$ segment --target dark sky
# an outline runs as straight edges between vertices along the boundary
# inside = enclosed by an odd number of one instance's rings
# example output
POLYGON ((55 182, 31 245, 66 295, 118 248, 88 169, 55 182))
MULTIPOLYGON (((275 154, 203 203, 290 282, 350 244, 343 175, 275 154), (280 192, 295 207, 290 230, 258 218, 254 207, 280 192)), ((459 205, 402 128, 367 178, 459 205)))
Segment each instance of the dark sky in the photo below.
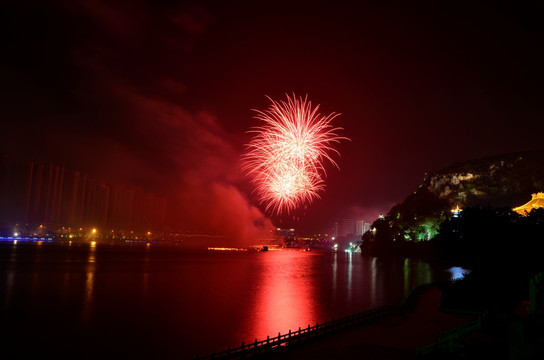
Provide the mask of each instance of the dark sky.
POLYGON ((0 16, 2 56, 0 74, 2 133, 0 153, 15 159, 60 163, 110 181, 138 185, 183 205, 170 212, 181 226, 236 232, 248 224, 267 222, 239 168, 239 159, 250 136, 246 131, 258 124, 251 109, 265 109, 268 105, 267 95, 278 100, 293 92, 321 105, 322 114, 341 113, 334 121, 352 141, 340 143, 339 171, 328 167, 327 188, 320 199, 293 215, 270 218, 275 226, 292 226, 305 231, 328 231, 333 222, 346 217, 361 218, 370 222, 403 199, 422 182, 424 174, 459 161, 510 152, 542 148, 544 79, 543 2, 453 1, 406 2, 238 1, 66 1, 21 1, 5 7, 0 16))

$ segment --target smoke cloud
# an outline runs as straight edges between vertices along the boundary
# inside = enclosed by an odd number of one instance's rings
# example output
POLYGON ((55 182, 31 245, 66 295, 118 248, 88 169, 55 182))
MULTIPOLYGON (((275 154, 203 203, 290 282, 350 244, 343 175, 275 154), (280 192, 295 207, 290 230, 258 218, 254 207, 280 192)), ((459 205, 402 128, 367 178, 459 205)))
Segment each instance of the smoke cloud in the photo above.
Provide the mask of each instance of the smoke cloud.
MULTIPOLYGON (((186 69, 194 56, 194 49, 215 19, 196 4, 157 4, 150 2, 69 1, 50 8, 44 18, 32 19, 38 24, 44 24, 39 41, 29 36, 27 47, 43 51, 26 57, 25 67, 12 72, 2 87, 13 90, 26 89, 25 100, 35 106, 30 107, 14 102, 6 105, 4 115, 11 118, 4 133, 11 135, 0 150, 11 155, 19 139, 25 139, 27 145, 15 154, 28 160, 58 163, 87 173, 106 182, 140 186, 167 199, 168 224, 175 230, 225 236, 241 243, 250 242, 263 231, 272 229, 271 222, 249 201, 243 188, 246 184, 240 174, 239 157, 239 134, 229 134, 215 116, 194 101, 191 87, 185 79, 191 76, 186 69)), ((21 54, 15 50, 9 54, 21 54)))

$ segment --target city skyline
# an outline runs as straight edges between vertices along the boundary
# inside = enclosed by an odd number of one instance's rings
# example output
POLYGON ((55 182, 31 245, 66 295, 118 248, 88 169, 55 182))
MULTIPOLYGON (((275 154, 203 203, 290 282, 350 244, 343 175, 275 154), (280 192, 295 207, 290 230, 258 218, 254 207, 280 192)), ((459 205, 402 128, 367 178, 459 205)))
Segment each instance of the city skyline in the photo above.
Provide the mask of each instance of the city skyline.
POLYGON ((28 163, 12 162, 5 159, 0 164, 0 221, 0 228, 5 229, 12 229, 16 226, 45 226, 55 228, 98 228, 105 232, 111 229, 126 232, 135 231, 139 232, 162 231, 166 228, 166 199, 145 191, 143 187, 117 183, 112 184, 93 178, 80 171, 66 168, 59 164, 28 163))

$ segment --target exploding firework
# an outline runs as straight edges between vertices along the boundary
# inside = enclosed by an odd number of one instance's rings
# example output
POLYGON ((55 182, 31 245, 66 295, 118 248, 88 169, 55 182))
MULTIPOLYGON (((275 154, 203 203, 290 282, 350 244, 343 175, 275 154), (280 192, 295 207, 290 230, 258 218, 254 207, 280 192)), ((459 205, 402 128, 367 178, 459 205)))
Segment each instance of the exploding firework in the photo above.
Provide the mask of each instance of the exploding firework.
POLYGON ((255 118, 263 122, 261 126, 255 127, 249 132, 255 135, 246 147, 246 152, 243 156, 243 170, 250 178, 255 187, 255 191, 261 204, 266 204, 266 211, 273 212, 277 214, 293 210, 305 203, 309 204, 320 197, 319 193, 324 191, 326 172, 324 164, 330 163, 339 168, 331 155, 339 155, 338 151, 333 148, 333 144, 347 138, 338 136, 336 132, 342 128, 334 128, 330 122, 340 114, 335 113, 325 116, 318 113, 319 105, 312 108, 312 103, 305 98, 287 95, 287 101, 275 101, 268 97, 271 102, 270 107, 265 111, 255 110, 257 114, 255 118))

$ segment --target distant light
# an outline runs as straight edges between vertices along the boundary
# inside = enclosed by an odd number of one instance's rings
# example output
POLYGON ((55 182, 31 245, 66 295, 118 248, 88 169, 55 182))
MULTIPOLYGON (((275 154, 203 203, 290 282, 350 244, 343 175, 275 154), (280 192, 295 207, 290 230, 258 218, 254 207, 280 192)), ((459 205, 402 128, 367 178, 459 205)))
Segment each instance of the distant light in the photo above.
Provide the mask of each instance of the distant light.
POLYGON ((148 230, 147 235, 151 235, 151 232, 149 231, 148 230))
POLYGON ((96 231, 96 228, 93 228, 92 231, 92 233, 96 233, 97 229, 96 231))
POLYGON ((464 277, 465 273, 469 273, 470 271, 460 267, 452 267, 447 270, 451 273, 451 279, 454 280, 462 279, 464 277))
POLYGON ((457 204, 456 208, 451 210, 451 213, 452 211, 454 217, 459 217, 460 214, 463 209, 460 208, 458 204, 457 204))
POLYGON ((18 232, 14 232, 14 236, 16 237, 20 235, 19 234, 18 232))

